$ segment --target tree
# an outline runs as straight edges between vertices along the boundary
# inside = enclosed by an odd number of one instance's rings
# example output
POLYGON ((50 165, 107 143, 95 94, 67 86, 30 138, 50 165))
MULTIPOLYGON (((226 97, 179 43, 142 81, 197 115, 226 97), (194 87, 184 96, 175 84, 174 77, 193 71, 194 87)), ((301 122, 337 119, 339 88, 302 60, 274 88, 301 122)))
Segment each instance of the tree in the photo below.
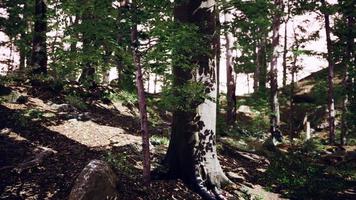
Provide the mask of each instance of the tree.
POLYGON ((343 82, 344 95, 342 101, 341 127, 340 144, 343 145, 347 144, 347 138, 351 129, 352 119, 350 120, 348 119, 350 104, 350 100, 352 100, 353 95, 352 78, 350 77, 350 73, 355 66, 356 62, 355 58, 354 45, 354 38, 355 38, 353 30, 354 30, 355 14, 355 6, 352 0, 349 0, 338 3, 340 4, 340 11, 343 16, 335 26, 338 26, 340 31, 336 31, 337 36, 340 38, 341 47, 338 49, 341 49, 343 54, 341 63, 344 67, 343 82))
POLYGON ((33 73, 37 74, 41 73, 43 74, 47 73, 47 46, 46 42, 47 24, 47 16, 46 18, 47 10, 47 6, 44 0, 36 0, 35 2, 34 27, 32 45, 32 51, 31 64, 33 72, 33 73))
MULTIPOLYGON (((205 199, 216 199, 223 198, 218 190, 222 185, 230 182, 223 172, 217 157, 215 133, 216 115, 216 79, 216 57, 213 53, 214 42, 216 21, 214 10, 216 7, 214 0, 203 1, 188 0, 190 1, 179 1, 175 3, 174 14, 176 22, 181 27, 190 27, 191 34, 197 36, 193 39, 201 40, 200 43, 196 43, 190 48, 178 46, 172 51, 173 73, 174 77, 173 84, 174 89, 178 97, 182 98, 182 104, 189 107, 184 109, 177 109, 173 111, 172 131, 169 146, 165 160, 169 169, 169 175, 176 178, 180 178, 194 189, 205 199), (194 88, 195 98, 191 101, 192 96, 187 94, 189 88, 194 88), (183 54, 184 60, 179 59, 183 54)), ((182 42, 188 42, 183 39, 182 42)))
POLYGON ((146 186, 148 186, 150 182, 150 156, 149 143, 148 122, 146 104, 145 94, 143 81, 143 77, 140 59, 139 46, 139 42, 137 26, 137 18, 136 14, 137 10, 135 0, 131 5, 133 12, 132 19, 131 38, 132 46, 131 48, 133 57, 133 61, 136 68, 136 84, 138 95, 139 108, 140 114, 140 120, 142 139, 143 164, 143 181, 146 186))
POLYGON ((288 45, 287 47, 288 35, 288 23, 290 16, 290 9, 289 0, 287 0, 286 6, 287 11, 285 20, 284 25, 285 23, 284 32, 284 43, 283 48, 284 46, 283 55, 283 87, 287 86, 286 85, 287 75, 287 53, 288 45))
POLYGON ((329 143, 334 145, 335 141, 335 109, 333 84, 334 72, 334 62, 332 56, 332 52, 333 52, 332 48, 332 44, 330 36, 330 32, 331 32, 330 28, 329 15, 327 9, 325 0, 321 0, 323 12, 322 10, 323 15, 324 13, 326 39, 327 45, 327 50, 328 70, 328 109, 329 115, 328 119, 329 123, 329 143))
POLYGON ((272 115, 271 118, 271 134, 274 135, 274 130, 276 130, 280 124, 280 115, 278 97, 278 93, 277 72, 277 64, 278 54, 277 47, 279 43, 279 33, 281 13, 282 0, 274 0, 275 5, 276 7, 276 11, 272 24, 272 46, 273 52, 270 66, 271 66, 270 72, 271 98, 270 102, 272 115))
MULTIPOLYGON (((226 44, 225 42, 226 59, 226 80, 227 92, 226 96, 227 102, 226 117, 226 121, 228 125, 232 125, 235 123, 236 117, 236 97, 235 92, 236 88, 236 84, 234 76, 233 55, 232 56, 233 48, 233 37, 232 33, 228 30, 226 30, 224 35, 225 35, 226 44)), ((225 23, 231 21, 231 14, 227 12, 224 15, 225 23)))

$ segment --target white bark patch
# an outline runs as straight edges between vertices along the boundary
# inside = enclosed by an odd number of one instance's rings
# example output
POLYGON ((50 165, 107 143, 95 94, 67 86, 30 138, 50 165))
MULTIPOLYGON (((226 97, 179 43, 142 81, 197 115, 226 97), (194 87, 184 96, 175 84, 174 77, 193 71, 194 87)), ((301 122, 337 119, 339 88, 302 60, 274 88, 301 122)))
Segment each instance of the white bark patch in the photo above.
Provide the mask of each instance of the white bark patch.
POLYGON ((193 14, 197 12, 200 9, 206 9, 210 12, 213 12, 214 11, 215 1, 216 0, 207 0, 205 1, 203 0, 200 5, 193 13, 193 14))

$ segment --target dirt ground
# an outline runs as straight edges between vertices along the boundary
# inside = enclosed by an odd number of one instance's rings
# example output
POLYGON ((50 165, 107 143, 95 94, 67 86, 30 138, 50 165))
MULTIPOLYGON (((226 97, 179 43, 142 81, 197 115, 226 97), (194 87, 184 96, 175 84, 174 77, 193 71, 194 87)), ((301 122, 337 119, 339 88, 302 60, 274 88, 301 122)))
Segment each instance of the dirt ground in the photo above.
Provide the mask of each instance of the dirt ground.
MULTIPOLYGON (((96 103, 89 107, 85 112, 69 110, 63 111, 53 108, 53 100, 27 93, 26 88, 13 87, 19 92, 29 96, 28 102, 24 104, 12 103, 4 103, 0 105, 0 199, 67 199, 73 183, 76 177, 88 162, 93 159, 111 160, 119 177, 118 191, 122 200, 140 199, 201 199, 178 180, 153 180, 151 188, 144 188, 141 184, 141 158, 140 149, 141 139, 138 134, 139 121, 135 114, 124 106, 120 105, 108 105, 96 103), (74 113, 78 115, 83 114, 82 120, 77 117, 67 118, 74 113)), ((223 167, 235 185, 225 188, 230 199, 243 199, 242 194, 251 195, 250 198, 274 200, 285 199, 279 194, 265 190, 266 184, 260 181, 269 163, 267 159, 256 154, 225 148, 220 153, 220 160, 223 167)), ((156 163, 163 157, 166 146, 152 146, 152 158, 156 163)))

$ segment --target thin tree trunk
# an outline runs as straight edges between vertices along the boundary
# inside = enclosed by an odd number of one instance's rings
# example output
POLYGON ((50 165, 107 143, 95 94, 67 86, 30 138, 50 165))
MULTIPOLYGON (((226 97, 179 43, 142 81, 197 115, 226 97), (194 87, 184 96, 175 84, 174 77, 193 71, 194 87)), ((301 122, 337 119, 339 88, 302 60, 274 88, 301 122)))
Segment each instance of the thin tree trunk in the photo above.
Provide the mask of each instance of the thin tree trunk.
POLYGON ((291 80, 290 97, 290 105, 289 122, 289 133, 290 141, 291 145, 293 143, 294 131, 294 104, 293 99, 295 87, 295 77, 296 69, 297 55, 294 55, 294 59, 292 64, 291 75, 291 80))
POLYGON ((146 71, 147 77, 147 92, 150 93, 150 74, 148 70, 146 71))
MULTIPOLYGON (((143 77, 140 59, 139 47, 139 43, 137 27, 137 19, 134 15, 133 20, 134 24, 131 29, 131 33, 132 53, 136 70, 136 84, 138 95, 139 106, 140 116, 140 120, 142 139, 143 166, 143 179, 144 185, 149 186, 151 178, 150 177, 150 156, 149 141, 148 122, 146 105, 146 101, 143 81, 143 77)), ((136 9, 136 5, 133 1, 133 9, 136 9)))
MULTIPOLYGON (((70 51, 71 53, 75 53, 76 51, 77 41, 73 41, 76 40, 78 40, 78 33, 76 32, 72 35, 71 36, 71 40, 72 38, 70 45, 70 51)), ((73 25, 72 23, 71 26, 76 27, 78 26, 79 22, 79 15, 80 14, 76 13, 74 23, 73 21, 73 25)))
MULTIPOLYGON (((83 69, 80 77, 79 80, 80 83, 83 83, 89 87, 93 87, 96 85, 95 82, 95 68, 93 65, 93 60, 87 55, 90 55, 93 48, 93 39, 90 35, 89 30, 84 30, 82 33, 83 53, 86 57, 83 64, 83 69)), ((91 10, 86 10, 82 15, 82 23, 86 25, 90 24, 92 20, 94 20, 93 14, 91 10)))
POLYGON ((256 66, 254 74, 254 87, 253 85, 254 91, 255 93, 259 91, 259 86, 260 82, 259 77, 260 79, 260 67, 261 69, 260 60, 260 49, 261 49, 259 40, 257 40, 256 43, 255 58, 255 62, 256 66))
POLYGON ((286 85, 287 75, 287 49, 288 32, 288 28, 289 14, 290 11, 289 6, 289 0, 287 0, 287 16, 285 20, 284 35, 284 40, 283 61, 283 87, 287 86, 286 85))
POLYGON ((26 60, 25 62, 26 57, 26 53, 23 48, 24 47, 20 47, 19 52, 20 61, 19 66, 19 70, 21 71, 25 69, 25 64, 26 60))
POLYGON ((46 74, 47 72, 47 47, 46 43, 47 21, 46 16, 47 12, 47 8, 46 4, 44 0, 36 0, 35 3, 35 18, 33 35, 32 48, 31 66, 34 74, 46 74))
MULTIPOLYGON (((280 116, 279 105, 278 96, 277 69, 277 65, 278 53, 277 48, 279 43, 279 39, 280 17, 280 11, 282 3, 282 0, 275 0, 275 5, 277 9, 277 13, 275 15, 273 19, 272 26, 273 31, 272 40, 272 47, 273 51, 271 63, 271 73, 270 71, 271 76, 270 81, 271 79, 271 109, 272 113, 271 120, 271 130, 275 130, 279 127, 280 123, 280 116)), ((275 135, 274 131, 272 131, 271 135, 275 135)))
POLYGON ((344 75, 343 82, 344 91, 345 91, 343 99, 342 110, 341 129, 341 133, 340 144, 342 145, 346 145, 347 143, 347 137, 349 130, 348 122, 347 121, 346 116, 348 112, 349 100, 349 95, 351 88, 351 81, 349 75, 349 70, 353 67, 353 59, 355 60, 355 58, 352 58, 354 50, 353 49, 354 42, 352 36, 352 32, 354 24, 354 20, 352 16, 348 16, 347 19, 347 28, 348 32, 347 43, 345 59, 344 63, 345 63, 344 75))
MULTIPOLYGON (((334 69, 334 62, 332 56, 332 47, 330 35, 331 30, 330 29, 329 15, 326 10, 325 14, 324 12, 325 24, 326 39, 327 45, 327 59, 329 64, 328 69, 328 101, 329 121, 329 143, 334 145, 335 141, 335 118, 334 91, 333 87, 334 69)), ((325 9, 326 8, 326 4, 325 0, 321 0, 323 8, 325 9)))
POLYGON ((267 35, 265 35, 264 38, 261 39, 261 46, 259 54, 260 58, 259 57, 260 68, 259 85, 259 89, 261 93, 265 93, 266 91, 267 73, 267 35))
POLYGON ((155 74, 154 77, 155 75, 154 80, 154 89, 153 93, 156 94, 157 92, 157 86, 158 76, 156 72, 155 74))
MULTIPOLYGON (((236 97, 235 92, 236 88, 236 84, 234 80, 233 57, 232 53, 233 41, 233 36, 231 32, 226 31, 225 35, 226 45, 225 43, 226 59, 226 74, 227 82, 226 80, 227 86, 227 94, 226 99, 227 97, 227 102, 226 119, 227 125, 231 125, 230 126, 234 124, 236 119, 236 97)), ((224 14, 225 22, 226 22, 231 20, 231 16, 227 16, 230 14, 226 13, 224 14)))
POLYGON ((216 7, 215 12, 215 17, 217 33, 218 36, 214 37, 215 40, 214 45, 215 45, 214 50, 216 51, 215 56, 216 54, 216 83, 217 81, 216 88, 217 93, 216 102, 216 108, 217 116, 219 116, 220 112, 220 64, 221 48, 221 44, 220 37, 221 33, 220 14, 218 7, 216 7))

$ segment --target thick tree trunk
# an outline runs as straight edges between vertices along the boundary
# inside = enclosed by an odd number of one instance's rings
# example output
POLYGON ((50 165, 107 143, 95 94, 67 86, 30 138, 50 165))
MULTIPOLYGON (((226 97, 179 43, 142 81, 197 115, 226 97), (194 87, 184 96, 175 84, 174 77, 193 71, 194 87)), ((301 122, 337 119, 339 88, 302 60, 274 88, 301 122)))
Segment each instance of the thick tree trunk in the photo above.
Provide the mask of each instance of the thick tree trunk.
MULTIPOLYGON (((280 113, 279 108, 278 93, 277 72, 277 64, 278 54, 277 47, 279 43, 279 39, 280 17, 280 11, 282 3, 282 0, 275 0, 275 5, 277 9, 277 13, 275 15, 273 19, 272 26, 273 31, 272 40, 272 47, 273 51, 271 63, 271 73, 270 71, 271 77, 270 79, 271 83, 271 101, 270 99, 271 106, 271 110, 272 114, 271 119, 271 130, 276 130, 280 124, 280 113)), ((272 131, 271 135, 274 135, 273 131, 272 131)))
POLYGON ((355 62, 354 53, 354 43, 352 35, 352 32, 354 24, 354 18, 351 16, 347 16, 347 29, 348 33, 345 59, 344 61, 345 65, 343 81, 343 85, 345 93, 344 94, 342 108, 341 130, 341 134, 340 143, 342 145, 346 145, 347 143, 347 137, 349 130, 348 122, 346 116, 348 112, 349 102, 349 94, 352 89, 351 88, 351 81, 349 75, 349 71, 353 66, 355 62))
MULTIPOLYGON (((216 136, 215 132, 216 126, 216 104, 211 98, 207 99, 203 99, 195 105, 190 105, 192 109, 188 110, 176 110, 173 114, 172 130, 171 137, 166 159, 169 169, 170 175, 183 180, 200 194, 205 199, 222 199, 219 189, 221 185, 230 182, 223 172, 218 159, 216 149, 216 136)), ((215 23, 216 23, 214 11, 216 5, 214 0, 201 1, 190 0, 178 3, 177 4, 174 11, 175 19, 180 23, 193 23, 199 27, 199 31, 205 41, 206 47, 211 51, 193 59, 192 58, 191 63, 198 63, 199 66, 196 73, 189 69, 180 67, 179 64, 173 61, 173 73, 175 78, 174 83, 175 87, 181 87, 188 83, 188 81, 197 80, 205 86, 205 91, 209 97, 216 99, 217 95, 216 88, 216 57, 213 52, 215 32, 215 23)))
MULTIPOLYGON (((334 145, 335 141, 335 110, 333 82, 334 74, 334 62, 332 56, 332 47, 330 35, 331 30, 330 29, 329 15, 326 10, 324 14, 325 22, 325 28, 327 47, 327 59, 329 64, 328 69, 328 101, 329 121, 329 143, 334 145)), ((326 8, 326 4, 325 0, 321 0, 322 4, 323 7, 326 8)))
MULTIPOLYGON (((146 105, 146 101, 143 81, 143 77, 140 58, 139 47, 139 43, 137 27, 137 21, 136 16, 133 16, 133 22, 134 24, 131 29, 131 43, 132 43, 131 47, 134 63, 136 70, 136 84, 138 95, 139 106, 140 116, 140 120, 142 140, 143 165, 143 179, 144 185, 149 186, 151 178, 150 177, 150 155, 149 142, 148 121, 146 105)), ((135 1, 132 5, 135 11, 135 1)))
POLYGON ((46 17, 47 11, 47 6, 44 0, 36 0, 35 3, 35 18, 33 35, 32 48, 32 53, 31 62, 32 70, 34 74, 46 74, 47 72, 47 47, 46 43, 47 21, 46 17))
MULTIPOLYGON (((226 121, 228 125, 232 125, 235 123, 236 117, 236 94, 235 96, 236 85, 234 77, 233 58, 232 52, 233 44, 233 34, 227 31, 225 34, 225 38, 226 42, 225 46, 226 56, 226 76, 227 93, 227 97, 226 95, 227 100, 226 121)), ((225 22, 231 21, 231 15, 230 17, 228 12, 224 14, 225 22)))

